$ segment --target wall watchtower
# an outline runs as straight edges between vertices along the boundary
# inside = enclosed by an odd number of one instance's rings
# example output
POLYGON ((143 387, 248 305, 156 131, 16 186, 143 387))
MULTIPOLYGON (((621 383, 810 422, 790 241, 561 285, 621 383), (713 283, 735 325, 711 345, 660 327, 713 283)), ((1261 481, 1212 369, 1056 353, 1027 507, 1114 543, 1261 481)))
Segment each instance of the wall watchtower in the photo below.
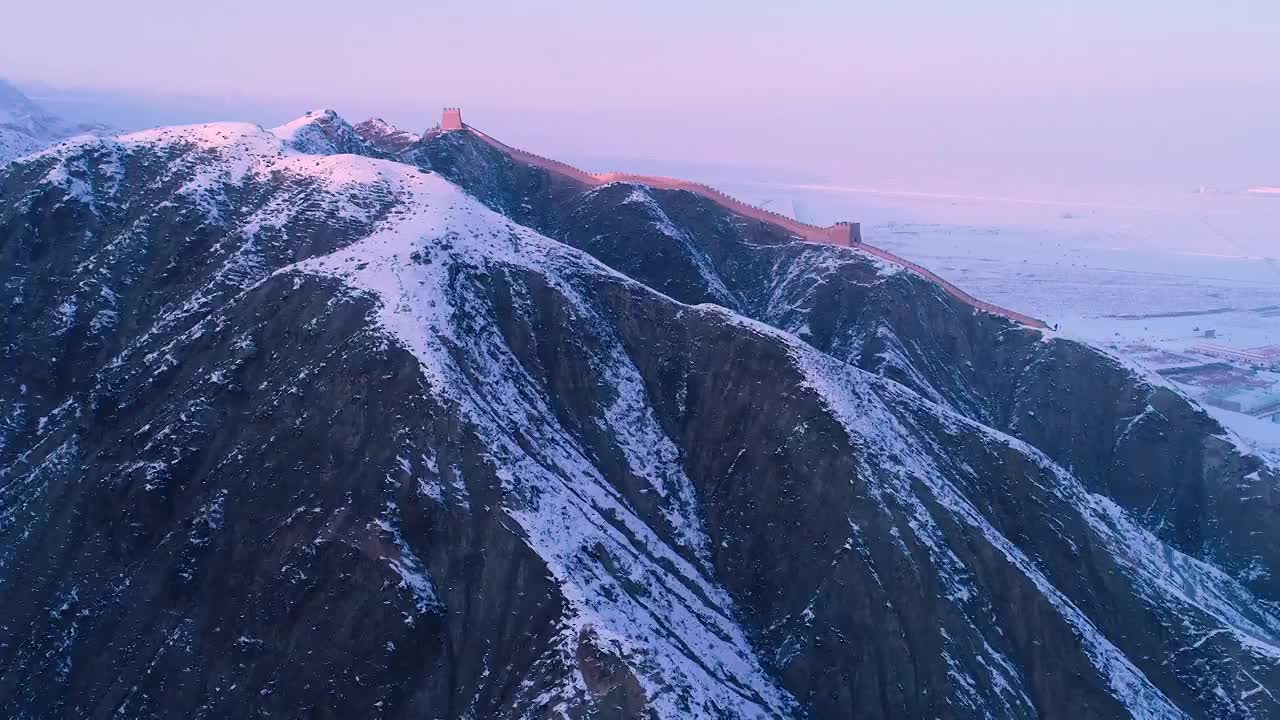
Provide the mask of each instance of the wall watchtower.
POLYGON ((862 243, 860 223, 854 222, 843 221, 837 222, 826 228, 828 239, 832 244, 851 246, 862 243))
POLYGON ((461 130, 464 126, 462 121, 460 108, 454 107, 447 107, 443 109, 441 124, 441 130, 445 131, 456 130, 461 130))

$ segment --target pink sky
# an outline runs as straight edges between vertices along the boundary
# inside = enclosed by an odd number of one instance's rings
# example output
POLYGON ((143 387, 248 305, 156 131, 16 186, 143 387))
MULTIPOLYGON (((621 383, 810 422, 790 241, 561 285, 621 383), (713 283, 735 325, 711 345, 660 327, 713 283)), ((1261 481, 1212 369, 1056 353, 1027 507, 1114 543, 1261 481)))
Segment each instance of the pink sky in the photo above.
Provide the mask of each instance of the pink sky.
POLYGON ((410 126, 427 124, 441 105, 462 105, 470 121, 512 142, 573 159, 646 158, 771 167, 843 182, 876 182, 935 189, 1222 184, 1280 184, 1280 44, 1273 41, 1280 10, 1272 1, 1210 3, 1170 0, 1015 2, 832 2, 458 3, 361 2, 252 3, 241 0, 202 4, 125 1, 117 3, 20 3, 8 9, 0 40, 0 73, 29 86, 123 89, 152 102, 132 109, 136 117, 162 121, 183 104, 268 123, 313 106, 332 106, 355 121, 373 113, 410 126))

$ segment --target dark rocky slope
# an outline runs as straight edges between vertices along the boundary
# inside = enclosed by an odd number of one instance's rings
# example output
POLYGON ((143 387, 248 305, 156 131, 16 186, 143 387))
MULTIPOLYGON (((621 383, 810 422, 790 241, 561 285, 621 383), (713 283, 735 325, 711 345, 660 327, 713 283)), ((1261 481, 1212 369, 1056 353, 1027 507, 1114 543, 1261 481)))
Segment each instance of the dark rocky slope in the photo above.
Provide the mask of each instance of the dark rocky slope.
POLYGON ((1238 452, 1193 405, 1093 351, 974 313, 923 282, 846 249, 800 245, 686 195, 613 185, 588 192, 503 162, 450 132, 411 151, 431 171, 356 155, 303 155, 255 126, 216 125, 69 144, 0 173, 0 306, 7 308, 0 404, 0 708, 14 717, 939 717, 1280 717, 1275 471, 1238 452), (446 172, 469 192, 550 239, 495 213, 437 175, 446 172))
POLYGON ((1242 456, 1224 430, 1205 413, 1155 377, 1136 371, 1093 349, 1070 341, 1041 342, 1041 335, 956 303, 925 280, 827 247, 790 242, 778 228, 728 214, 705 199, 686 192, 650 189, 621 183, 594 189, 514 160, 467 132, 429 135, 401 158, 444 174, 496 210, 551 237, 584 250, 607 265, 685 303, 712 302, 794 334, 823 353, 894 380, 978 422, 1026 441, 1078 475, 1092 492, 1104 494, 1132 513, 1146 528, 1184 552, 1229 568, 1233 575, 1272 601, 1280 602, 1280 574, 1266 569, 1280 566, 1280 544, 1267 528, 1280 527, 1280 497, 1258 458, 1242 456))

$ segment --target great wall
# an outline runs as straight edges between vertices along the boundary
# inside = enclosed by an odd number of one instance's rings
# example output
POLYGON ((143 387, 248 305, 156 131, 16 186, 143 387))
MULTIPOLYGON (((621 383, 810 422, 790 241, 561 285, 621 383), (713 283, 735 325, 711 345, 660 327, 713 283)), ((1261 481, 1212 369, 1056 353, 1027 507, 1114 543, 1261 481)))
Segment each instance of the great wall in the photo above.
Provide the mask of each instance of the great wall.
POLYGON ((741 216, 780 227, 807 242, 854 247, 863 252, 904 268, 936 284, 953 297, 979 310, 1004 317, 1027 326, 1040 329, 1049 329, 1048 324, 1039 319, 980 300, 922 266, 862 241, 859 222, 840 222, 824 227, 804 223, 787 216, 745 203, 705 184, 669 177, 640 175, 621 172, 590 173, 564 163, 510 146, 463 122, 459 108, 444 108, 439 132, 466 131, 519 162, 570 178, 588 186, 598 186, 616 182, 636 183, 659 189, 687 191, 709 199, 724 208, 741 216))

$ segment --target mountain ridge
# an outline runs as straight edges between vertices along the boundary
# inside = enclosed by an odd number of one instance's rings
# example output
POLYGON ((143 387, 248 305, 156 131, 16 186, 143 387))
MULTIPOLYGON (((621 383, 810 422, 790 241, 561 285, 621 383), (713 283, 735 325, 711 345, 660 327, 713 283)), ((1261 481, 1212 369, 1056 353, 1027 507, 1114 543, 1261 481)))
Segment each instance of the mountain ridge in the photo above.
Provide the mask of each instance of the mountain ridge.
MULTIPOLYGON (((457 114, 456 127, 446 131, 461 131, 470 133, 519 162, 546 170, 587 186, 606 185, 617 182, 627 182, 668 190, 681 190, 704 196, 739 215, 778 226, 806 241, 842 245, 859 245, 864 251, 907 269, 935 283, 960 300, 983 311, 1006 317, 1016 322, 1045 330, 1050 328, 1044 321, 976 298, 926 268, 878 247, 863 243, 858 222, 839 222, 826 227, 815 226, 776 212, 745 203, 707 185, 678 178, 641 175, 623 172, 590 173, 564 163, 507 145, 471 126, 461 122, 460 112, 455 110, 457 114)), ((371 126, 369 140, 376 138, 382 131, 371 126)), ((443 123, 431 131, 437 133, 442 132, 443 123)), ((398 152, 407 152, 403 145, 398 145, 398 152)))
POLYGON ((0 698, 7 710, 54 718, 73 703, 101 713, 294 713, 535 717, 827 717, 835 715, 973 717, 1273 717, 1280 667, 1274 469, 1234 449, 1226 432, 1185 401, 1089 349, 969 308, 925 280, 853 249, 797 243, 770 227, 743 222, 698 195, 621 183, 577 192, 452 133, 425 134, 403 152, 413 163, 350 155, 309 155, 257 125, 214 124, 70 142, 0 171, 0 247, 11 341, 4 354, 18 375, 0 389, 6 423, 0 426, 0 581, 8 588, 0 698), (1151 504, 1147 500, 1199 475, 1199 503, 1151 504), (176 680, 196 672, 203 690, 176 680))
POLYGON ((0 166, 13 160, 40 150, 60 140, 80 134, 110 134, 112 129, 100 124, 82 124, 72 125, 41 108, 10 83, 0 77, 0 166))

